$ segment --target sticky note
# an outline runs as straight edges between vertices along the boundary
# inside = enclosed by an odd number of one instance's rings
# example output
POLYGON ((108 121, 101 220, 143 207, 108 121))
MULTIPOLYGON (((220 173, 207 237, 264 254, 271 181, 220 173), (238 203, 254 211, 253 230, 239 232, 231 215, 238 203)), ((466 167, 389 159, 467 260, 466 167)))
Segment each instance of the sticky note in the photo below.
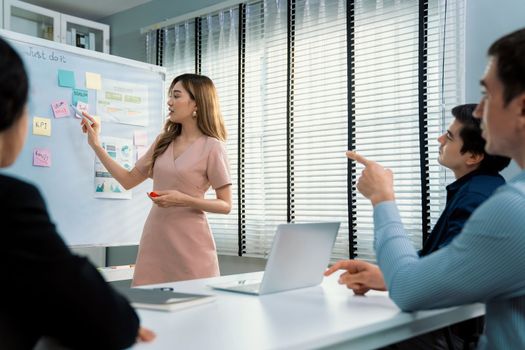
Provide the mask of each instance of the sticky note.
POLYGON ((137 146, 136 148, 137 160, 141 158, 147 151, 147 148, 143 146, 137 146))
POLYGON ((51 154, 50 150, 42 148, 35 148, 33 151, 33 166, 50 167, 51 165, 51 154))
MULTIPOLYGON (((81 101, 78 101, 76 105, 76 107, 79 111, 83 112, 82 111, 89 113, 89 106, 88 104, 81 101)), ((79 119, 83 118, 83 116, 78 114, 79 113, 74 113, 75 117, 79 119)))
POLYGON ((88 72, 85 73, 86 77, 86 88, 89 89, 100 90, 101 88, 101 78, 100 74, 88 72))
POLYGON ((61 118, 66 117, 70 115, 70 113, 69 109, 67 105, 67 101, 63 100, 54 101, 51 105, 53 112, 55 118, 61 118))
POLYGON ((63 70, 59 70, 58 73, 58 82, 59 86, 64 87, 76 88, 75 87, 75 80, 74 73, 73 71, 63 70))
POLYGON ((78 100, 87 104, 88 102, 88 92, 87 90, 79 89, 73 89, 73 105, 75 105, 76 107, 78 100))
POLYGON ((134 134, 134 145, 139 146, 146 146, 147 144, 147 133, 144 131, 135 131, 134 134))
POLYGON ((47 118, 38 117, 34 117, 33 120, 33 133, 34 135, 47 136, 51 136, 51 119, 47 118))

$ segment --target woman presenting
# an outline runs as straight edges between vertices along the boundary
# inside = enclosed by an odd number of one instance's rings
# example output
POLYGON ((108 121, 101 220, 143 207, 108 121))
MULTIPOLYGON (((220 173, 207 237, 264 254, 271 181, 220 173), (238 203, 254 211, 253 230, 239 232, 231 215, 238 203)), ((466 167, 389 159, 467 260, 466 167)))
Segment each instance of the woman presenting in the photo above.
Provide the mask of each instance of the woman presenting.
POLYGON ((218 276, 219 270, 215 243, 206 217, 205 212, 229 214, 231 207, 231 183, 227 157, 223 142, 226 138, 226 132, 220 110, 216 90, 211 80, 205 76, 192 74, 184 74, 175 78, 170 86, 168 103, 169 115, 163 130, 147 152, 136 163, 135 167, 130 171, 122 167, 108 155, 101 145, 98 136, 100 125, 94 118, 85 113, 81 123, 82 131, 87 134, 89 143, 102 163, 117 181, 126 189, 131 189, 149 177, 153 179, 154 192, 149 195, 154 204, 145 223, 140 243, 132 285, 140 285, 218 276), (216 199, 205 199, 204 195, 210 186, 215 190, 216 199))

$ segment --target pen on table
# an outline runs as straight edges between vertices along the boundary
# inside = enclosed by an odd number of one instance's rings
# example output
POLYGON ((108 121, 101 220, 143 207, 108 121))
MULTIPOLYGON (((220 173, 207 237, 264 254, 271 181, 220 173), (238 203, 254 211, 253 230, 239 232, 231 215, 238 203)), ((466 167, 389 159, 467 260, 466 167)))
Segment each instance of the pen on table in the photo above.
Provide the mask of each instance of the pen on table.
POLYGON ((153 290, 167 291, 171 291, 175 290, 171 287, 156 287, 158 288, 153 288, 153 290))
POLYGON ((134 265, 119 265, 115 266, 111 266, 112 269, 126 269, 134 267, 134 265))

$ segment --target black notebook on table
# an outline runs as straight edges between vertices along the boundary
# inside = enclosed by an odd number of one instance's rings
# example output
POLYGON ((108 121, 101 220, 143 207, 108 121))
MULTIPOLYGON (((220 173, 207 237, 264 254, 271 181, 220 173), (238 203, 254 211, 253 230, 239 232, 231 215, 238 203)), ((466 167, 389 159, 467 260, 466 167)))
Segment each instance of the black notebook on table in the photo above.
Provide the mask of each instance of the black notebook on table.
POLYGON ((182 293, 157 289, 128 288, 126 287, 116 287, 116 290, 126 297, 134 307, 138 308, 168 311, 172 311, 190 307, 210 302, 215 300, 215 296, 209 295, 182 293))

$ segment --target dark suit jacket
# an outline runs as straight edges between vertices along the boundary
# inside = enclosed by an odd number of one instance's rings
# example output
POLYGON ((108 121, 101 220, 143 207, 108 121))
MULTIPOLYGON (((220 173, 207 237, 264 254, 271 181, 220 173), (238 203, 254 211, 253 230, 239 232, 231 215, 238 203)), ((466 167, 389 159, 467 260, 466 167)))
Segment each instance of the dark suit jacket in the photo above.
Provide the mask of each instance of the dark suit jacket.
POLYGON ((446 187, 447 193, 446 206, 424 244, 422 249, 419 253, 420 256, 425 256, 449 244, 462 230, 466 222, 474 211, 486 200, 491 196, 496 189, 505 183, 504 178, 497 173, 480 170, 475 170, 460 178, 446 187))
MULTIPOLYGON (((127 301, 107 284, 96 269, 84 258, 72 254, 58 234, 48 215, 45 204, 38 190, 32 185, 10 177, 0 175, 0 331, 0 349, 31 349, 42 335, 54 338, 67 347, 78 349, 115 349, 129 347, 134 343, 138 331, 139 323, 137 315, 127 301)), ((76 210, 73 208, 64 208, 64 210, 76 210)))

